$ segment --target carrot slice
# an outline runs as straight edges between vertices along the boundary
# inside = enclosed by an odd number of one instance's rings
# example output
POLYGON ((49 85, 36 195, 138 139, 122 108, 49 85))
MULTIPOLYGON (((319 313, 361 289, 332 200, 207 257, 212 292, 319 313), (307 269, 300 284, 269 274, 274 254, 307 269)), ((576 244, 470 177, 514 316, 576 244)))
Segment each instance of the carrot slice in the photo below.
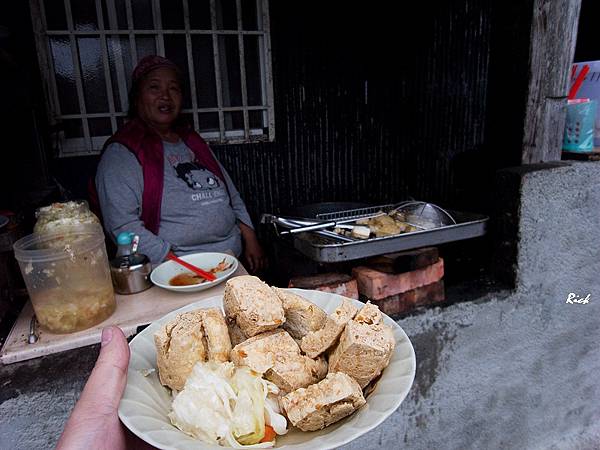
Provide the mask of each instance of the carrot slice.
POLYGON ((274 441, 277 435, 273 428, 269 425, 265 425, 265 434, 263 438, 260 442, 270 442, 274 441))

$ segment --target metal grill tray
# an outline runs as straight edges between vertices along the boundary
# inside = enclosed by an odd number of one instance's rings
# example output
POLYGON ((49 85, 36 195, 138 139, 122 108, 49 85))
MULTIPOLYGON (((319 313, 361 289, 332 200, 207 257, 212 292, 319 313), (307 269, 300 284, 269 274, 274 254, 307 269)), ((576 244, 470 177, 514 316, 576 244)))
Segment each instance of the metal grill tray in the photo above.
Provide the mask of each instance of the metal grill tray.
MULTIPOLYGON (((489 217, 479 214, 454 211, 448 211, 456 221, 456 225, 450 225, 432 229, 407 233, 391 236, 346 242, 341 242, 308 232, 298 234, 294 239, 294 247, 306 256, 316 261, 329 263, 359 259, 389 253, 436 245, 478 237, 486 234, 489 217)), ((388 212, 397 205, 382 205, 380 206, 317 215, 316 218, 322 220, 337 220, 366 217, 380 211, 388 212)))

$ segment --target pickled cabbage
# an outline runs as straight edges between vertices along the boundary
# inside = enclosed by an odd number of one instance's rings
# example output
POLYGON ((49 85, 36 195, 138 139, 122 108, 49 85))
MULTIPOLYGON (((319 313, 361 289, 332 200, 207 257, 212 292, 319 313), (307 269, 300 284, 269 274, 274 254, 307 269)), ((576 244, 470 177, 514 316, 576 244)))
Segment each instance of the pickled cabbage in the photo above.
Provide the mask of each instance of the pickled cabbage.
POLYGON ((270 424, 277 434, 285 434, 287 430, 287 422, 268 396, 279 392, 277 387, 246 367, 236 368, 233 363, 197 362, 183 389, 174 398, 169 418, 174 425, 187 434, 211 444, 227 445, 236 448, 268 448, 273 446, 274 442, 260 443, 265 434, 265 423, 270 424))

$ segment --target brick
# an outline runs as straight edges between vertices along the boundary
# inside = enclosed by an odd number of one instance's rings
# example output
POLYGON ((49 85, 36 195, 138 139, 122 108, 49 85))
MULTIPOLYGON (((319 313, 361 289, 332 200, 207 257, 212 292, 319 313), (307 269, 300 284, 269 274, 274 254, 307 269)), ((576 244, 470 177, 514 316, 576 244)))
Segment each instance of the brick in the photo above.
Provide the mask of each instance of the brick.
POLYGON ((335 287, 328 286, 324 286, 316 289, 317 290, 338 294, 350 298, 355 299, 359 299, 359 295, 357 281, 353 279, 343 284, 339 285, 335 287))
POLYGON ((359 297, 357 281, 348 274, 336 273, 327 273, 310 276, 293 277, 289 282, 288 287, 294 287, 304 289, 311 289, 338 294, 349 298, 358 299, 359 297))
MULTIPOLYGON (((401 305, 397 295, 388 297, 378 300, 372 300, 372 303, 376 304, 382 312, 390 316, 394 316, 402 313, 403 305, 401 305)), ((367 297, 361 296, 361 300, 368 301, 367 297)))
POLYGON ((386 254, 374 257, 367 260, 365 265, 376 270, 387 273, 402 273, 424 268, 437 262, 439 258, 439 253, 437 247, 426 247, 424 248, 401 252, 386 254))
POLYGON ((415 298, 415 302, 416 306, 428 306, 445 301, 445 289, 444 280, 439 281, 416 289, 415 298))
POLYGON ((441 280, 444 274, 444 266, 443 259, 441 257, 435 264, 413 271, 400 274, 390 274, 382 272, 363 266, 355 267, 352 272, 358 284, 358 290, 361 295, 373 300, 377 300, 412 290, 441 280))
POLYGON ((407 313, 419 306, 432 305, 444 301, 445 299, 444 280, 439 281, 399 294, 391 296, 378 300, 374 300, 373 303, 379 306, 380 310, 386 314, 391 315, 397 315, 407 313))
POLYGON ((348 274, 344 273, 328 272, 330 273, 324 273, 312 275, 294 277, 290 279, 288 287, 294 287, 308 289, 315 289, 322 286, 333 286, 345 283, 353 279, 353 277, 348 274))

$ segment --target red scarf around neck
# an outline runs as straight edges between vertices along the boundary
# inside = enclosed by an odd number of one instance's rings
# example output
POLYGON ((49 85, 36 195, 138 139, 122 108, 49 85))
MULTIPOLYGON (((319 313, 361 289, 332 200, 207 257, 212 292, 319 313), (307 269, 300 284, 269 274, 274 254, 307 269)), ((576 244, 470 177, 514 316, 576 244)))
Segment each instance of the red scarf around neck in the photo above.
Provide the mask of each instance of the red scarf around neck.
MULTIPOLYGON (((146 228, 154 234, 158 234, 160 224, 161 208, 164 180, 164 154, 162 140, 159 135, 138 117, 128 122, 113 135, 106 143, 104 148, 113 143, 118 143, 124 146, 134 154, 142 167, 144 184, 142 203, 141 218, 146 228)), ((184 143, 191 149, 195 156, 195 160, 221 179, 227 189, 227 185, 221 169, 206 143, 198 133, 188 126, 182 126, 175 130, 184 143)))

